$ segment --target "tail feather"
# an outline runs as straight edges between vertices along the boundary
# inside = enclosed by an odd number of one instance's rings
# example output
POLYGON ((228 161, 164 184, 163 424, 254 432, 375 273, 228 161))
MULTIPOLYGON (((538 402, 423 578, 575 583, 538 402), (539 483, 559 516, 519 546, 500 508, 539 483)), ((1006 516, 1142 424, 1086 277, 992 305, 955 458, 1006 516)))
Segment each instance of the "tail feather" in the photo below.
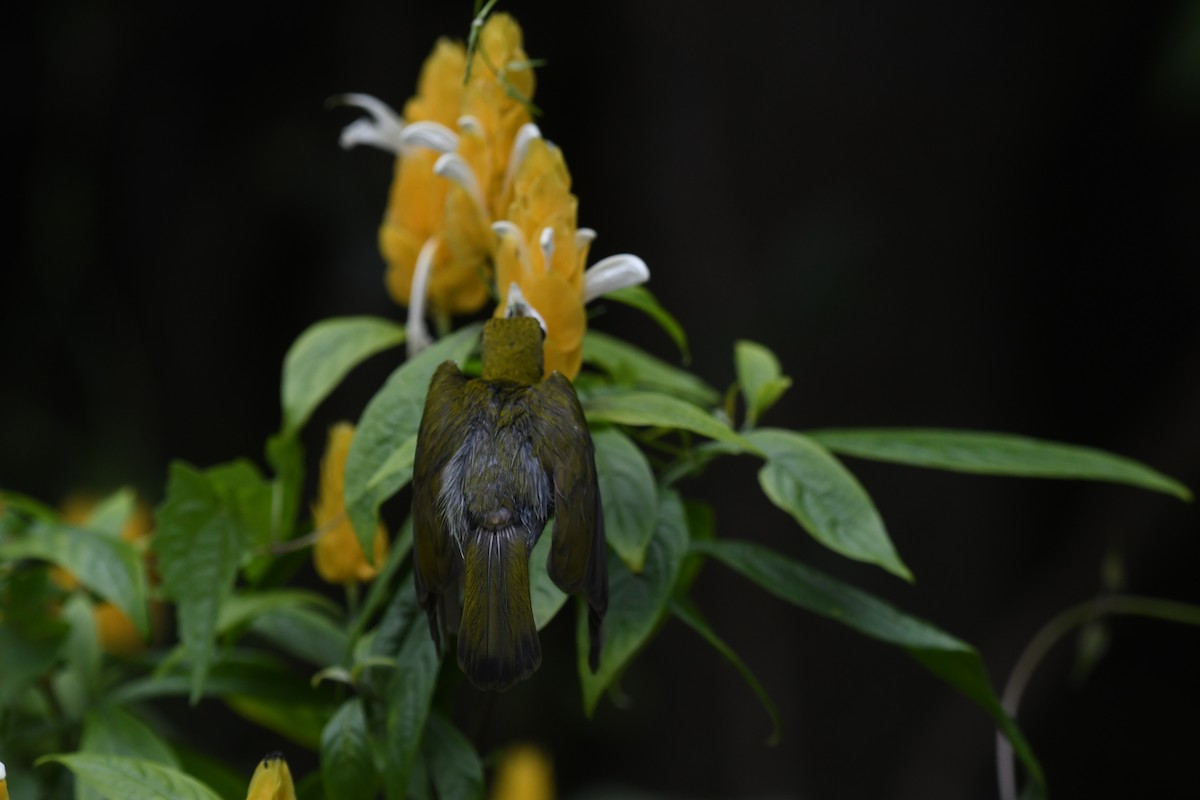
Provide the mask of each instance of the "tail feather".
POLYGON ((502 691, 531 676, 541 664, 541 651, 530 600, 527 536, 518 528, 506 528, 498 531, 476 530, 468 538, 465 549, 465 577, 464 603, 458 634, 458 659, 460 667, 475 686, 481 689, 502 691))

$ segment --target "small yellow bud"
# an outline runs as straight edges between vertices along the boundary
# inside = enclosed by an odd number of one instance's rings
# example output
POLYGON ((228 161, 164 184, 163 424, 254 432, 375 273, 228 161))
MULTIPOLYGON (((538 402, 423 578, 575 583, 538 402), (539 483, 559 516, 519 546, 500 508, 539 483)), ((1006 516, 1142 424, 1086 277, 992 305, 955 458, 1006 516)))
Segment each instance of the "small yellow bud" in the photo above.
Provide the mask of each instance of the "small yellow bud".
POLYGON ((276 752, 268 755, 259 762, 249 786, 246 800, 295 800, 296 796, 292 778, 286 761, 280 753, 276 752))

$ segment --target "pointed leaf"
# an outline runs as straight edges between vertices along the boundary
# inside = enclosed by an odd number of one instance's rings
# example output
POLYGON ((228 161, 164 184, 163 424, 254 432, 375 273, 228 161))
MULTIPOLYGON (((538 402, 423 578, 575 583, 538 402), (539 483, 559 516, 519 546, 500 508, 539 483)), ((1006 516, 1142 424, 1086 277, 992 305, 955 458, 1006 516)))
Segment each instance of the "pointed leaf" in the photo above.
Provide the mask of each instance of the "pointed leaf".
POLYGON ((697 633, 732 664, 758 698, 771 720, 772 730, 767 739, 767 744, 774 745, 780 741, 780 717, 776 706, 762 685, 732 648, 719 638, 691 603, 684 600, 676 600, 671 602, 671 610, 673 614, 697 633))
POLYGON ((604 422, 634 426, 648 426, 684 430, 734 445, 747 452, 758 452, 753 445, 718 418, 696 405, 669 395, 650 392, 635 391, 626 393, 600 395, 589 398, 585 404, 585 414, 589 422, 604 422))
POLYGON ((217 794, 197 780, 172 767, 146 760, 123 757, 74 753, 45 756, 37 761, 38 766, 47 763, 60 763, 72 771, 78 778, 107 800, 217 800, 222 800, 217 794))
POLYGON ((691 360, 685 331, 679 323, 659 302, 650 290, 643 286, 630 286, 609 292, 603 297, 621 302, 645 313, 652 319, 667 333, 677 346, 685 363, 691 360))
POLYGON ((484 795, 483 765, 474 747, 452 723, 439 713, 433 711, 428 718, 422 749, 422 753, 438 798, 461 798, 465 800, 477 800, 484 795))
POLYGON ((23 536, 15 537, 0 547, 0 558, 30 558, 48 561, 72 573, 84 586, 126 613, 142 636, 147 636, 149 631, 146 576, 142 561, 136 550, 128 542, 92 531, 55 523, 37 522, 23 536))
POLYGON ((283 411, 283 433, 292 434, 305 424, 312 412, 339 383, 352 368, 376 353, 403 343, 406 331, 402 325, 383 319, 368 317, 343 317, 325 320, 312 325, 298 337, 285 356, 281 389, 281 403, 283 411))
POLYGON ((640 572, 644 563, 646 549, 654 532, 656 504, 658 500, 653 471, 642 452, 625 434, 613 427, 592 432, 592 438, 595 448, 595 460, 608 544, 612 547, 633 572, 640 572))
POLYGON ((659 359, 621 340, 589 329, 584 336, 583 355, 584 361, 603 370, 619 385, 635 388, 663 392, 705 407, 710 407, 718 404, 720 396, 718 392, 695 375, 659 359))
POLYGON ((246 538, 243 522, 229 482, 232 476, 228 471, 222 473, 218 481, 210 481, 209 476, 177 461, 171 467, 166 499, 156 513, 156 533, 153 541, 165 593, 175 601, 180 638, 192 664, 192 703, 198 701, 211 660, 219 610, 231 593, 246 538))
POLYGON ((92 510, 84 527, 88 530, 115 538, 121 538, 125 526, 135 508, 136 496, 132 489, 123 488, 106 497, 92 510))
POLYGON ((403 487, 411 477, 411 467, 381 472, 402 446, 417 433, 430 380, 438 365, 448 360, 461 362, 476 346, 481 325, 474 323, 436 342, 396 369, 366 407, 359 422, 347 459, 345 471, 345 503, 348 515, 369 560, 373 557, 373 544, 379 505, 403 487))
POLYGON ((598 671, 593 674, 588 665, 589 638, 586 608, 581 602, 577 630, 578 664, 583 690, 585 714, 591 717, 603 692, 618 676, 637 652, 645 645, 664 617, 687 545, 687 529, 683 507, 678 495, 670 490, 661 490, 659 497, 655 531, 647 550, 644 568, 640 574, 633 574, 616 554, 609 554, 609 604, 604 620, 604 643, 598 671))
MULTIPOLYGON (((142 759, 178 768, 180 763, 169 745, 144 721, 125 708, 111 705, 104 705, 91 709, 84 718, 80 751, 88 754, 119 756, 142 759)), ((77 786, 77 797, 81 795, 78 788, 87 785, 80 782, 77 786)), ((90 790, 83 796, 95 796, 94 791, 90 790)))
POLYGON ((366 721, 361 698, 354 697, 347 700, 330 720, 322 733, 320 751, 320 766, 325 796, 329 798, 365 798, 374 796, 378 782, 366 721))
POLYGON ((1097 449, 1001 433, 959 430, 925 429, 881 429, 830 429, 814 431, 808 434, 831 450, 845 455, 890 462, 964 472, 1044 478, 1083 479, 1121 483, 1170 494, 1189 502, 1193 495, 1186 486, 1134 460, 1097 449))
POLYGON ((791 379, 782 375, 779 363, 775 355, 767 348, 757 343, 741 339, 735 345, 735 364, 738 382, 746 404, 747 421, 752 427, 763 413, 773 406, 792 383, 791 379))
POLYGON ((790 431, 774 429, 760 429, 746 434, 746 438, 766 454, 766 463, 759 473, 759 482, 769 499, 788 513, 817 540, 834 551, 853 559, 876 564, 907 580, 912 580, 912 575, 898 557, 871 499, 853 476, 821 446, 803 435, 790 431))
POLYGON ((1004 712, 987 675, 981 658, 974 648, 928 623, 905 614, 875 597, 766 548, 749 542, 718 540, 692 543, 692 551, 712 556, 776 596, 801 608, 844 624, 863 634, 904 648, 928 669, 983 708, 993 719, 1013 745, 1035 783, 1044 788, 1044 779, 1040 766, 1014 721, 1004 712))

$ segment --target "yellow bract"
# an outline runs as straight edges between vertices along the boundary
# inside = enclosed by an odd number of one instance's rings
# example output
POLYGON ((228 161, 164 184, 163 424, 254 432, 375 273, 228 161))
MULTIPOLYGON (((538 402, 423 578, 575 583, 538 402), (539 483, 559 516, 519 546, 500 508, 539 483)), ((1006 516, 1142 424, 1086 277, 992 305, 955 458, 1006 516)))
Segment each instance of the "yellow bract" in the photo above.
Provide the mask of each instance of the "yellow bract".
POLYGON ((249 786, 246 800, 295 800, 296 796, 292 777, 286 761, 280 753, 273 753, 260 760, 249 786))
POLYGON ((464 314, 478 311, 488 301, 493 237, 489 224, 508 203, 505 178, 514 139, 521 126, 530 121, 529 112, 519 100, 510 96, 510 88, 529 98, 533 90, 533 75, 522 47, 520 28, 509 15, 496 14, 483 26, 469 84, 463 85, 467 58, 462 45, 440 40, 422 68, 416 95, 404 106, 405 123, 436 122, 459 134, 458 153, 470 169, 479 190, 479 196, 433 172, 440 153, 420 147, 404 148, 397 158, 393 182, 379 240, 388 268, 386 282, 393 299, 406 306, 412 304, 411 291, 419 255, 428 240, 437 239, 426 291, 429 305, 434 314, 464 314))
MULTIPOLYGON (((333 426, 329 432, 326 450, 321 463, 320 488, 319 498, 313 509, 314 526, 317 533, 313 554, 317 572, 324 581, 335 585, 370 581, 377 573, 378 567, 368 563, 358 538, 345 512, 343 495, 345 465, 355 429, 350 423, 342 422, 333 426)), ((377 529, 373 545, 375 565, 380 565, 387 559, 388 545, 386 529, 381 523, 377 529)))
POLYGON ((577 199, 570 192, 570 178, 561 151, 538 139, 530 143, 527 154, 516 174, 514 199, 506 217, 517 226, 516 232, 503 238, 497 250, 496 261, 497 286, 502 298, 495 316, 505 316, 510 288, 514 282, 545 324, 544 363, 547 375, 556 370, 571 380, 578 374, 582 360, 582 343, 586 325, 583 296, 584 270, 588 249, 587 240, 576 241, 577 199))

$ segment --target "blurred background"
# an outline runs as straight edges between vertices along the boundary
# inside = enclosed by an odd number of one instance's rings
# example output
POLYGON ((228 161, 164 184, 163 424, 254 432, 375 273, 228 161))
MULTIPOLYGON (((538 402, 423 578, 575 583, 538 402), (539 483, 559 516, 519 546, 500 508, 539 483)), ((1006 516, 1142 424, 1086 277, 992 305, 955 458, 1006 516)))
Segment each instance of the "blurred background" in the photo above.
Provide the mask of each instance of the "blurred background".
MULTIPOLYGON (((796 384, 764 423, 790 427, 906 425, 997 429, 1111 449, 1200 488, 1200 3, 802 2, 552 4, 501 2, 524 26, 527 53, 545 59, 536 94, 544 134, 564 149, 584 224, 599 231, 592 258, 633 251, 651 265, 651 288, 690 332, 693 370, 723 390, 733 379, 732 342, 745 337, 771 346, 796 384)), ((344 314, 405 315, 386 295, 375 237, 391 175, 391 158, 377 151, 339 151, 336 136, 354 112, 324 109, 326 97, 349 90, 374 94, 400 109, 438 35, 466 38, 472 2, 165 4, 49 0, 6 12, 5 180, 11 235, 0 281, 0 485, 56 503, 73 489, 136 486, 150 503, 159 501, 170 459, 206 466, 260 451, 279 423, 278 374, 287 345, 312 321, 344 314)), ((547 658, 537 678, 498 698, 487 741, 533 740, 552 750, 563 796, 606 790, 670 797, 945 798, 995 796, 993 731, 985 715, 899 652, 792 609, 714 563, 697 583, 697 605, 763 682, 783 713, 783 742, 768 748, 769 720, 734 670, 690 631, 671 621, 623 679, 624 708, 605 700, 590 724, 580 712, 571 625, 560 620, 544 636, 547 658)), ((1117 562, 1126 591, 1200 603, 1200 513, 1173 498, 1110 485, 959 476, 851 460, 917 580, 914 586, 824 551, 760 495, 751 459, 723 462, 685 490, 716 505, 719 534, 759 540, 880 595, 979 647, 998 686, 1034 633, 1057 612, 1100 592, 1104 562, 1117 562)), ((1108 652, 1086 676, 1077 671, 1073 638, 1057 646, 1033 678, 1019 717, 1058 797, 1186 796, 1194 787, 1200 631, 1160 622, 1120 618, 1107 627, 1108 652)), ((318 412, 306 436, 314 459, 328 423, 356 415, 401 356, 397 351, 369 361, 318 412)), ((678 361, 667 336, 632 312, 606 305, 592 324, 678 361)), ((253 760, 276 744, 250 730, 222 735, 223 754, 253 760)))

